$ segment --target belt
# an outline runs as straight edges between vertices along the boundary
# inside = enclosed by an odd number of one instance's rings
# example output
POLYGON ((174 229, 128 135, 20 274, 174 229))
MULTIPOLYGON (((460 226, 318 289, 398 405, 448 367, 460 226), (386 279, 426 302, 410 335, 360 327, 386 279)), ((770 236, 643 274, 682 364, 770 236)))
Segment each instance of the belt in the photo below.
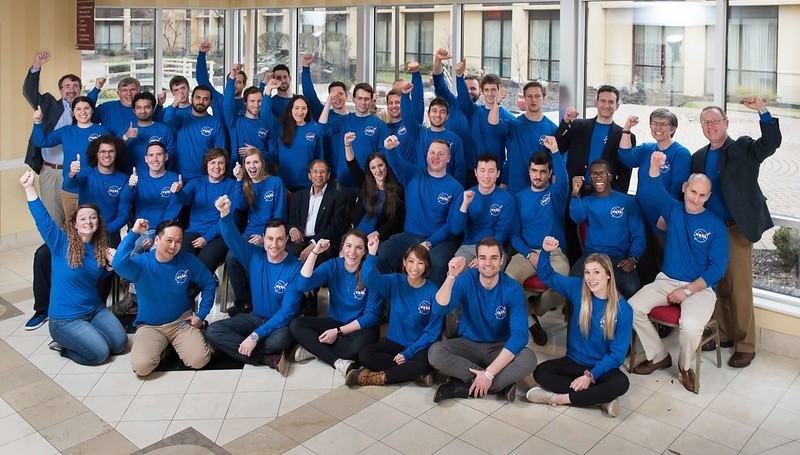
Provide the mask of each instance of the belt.
POLYGON ((64 168, 64 166, 55 164, 45 161, 43 162, 43 166, 49 167, 58 170, 63 170, 64 168))
POLYGON ((733 218, 729 218, 724 220, 724 225, 725 223, 726 227, 730 227, 736 225, 736 223, 734 219, 733 218))

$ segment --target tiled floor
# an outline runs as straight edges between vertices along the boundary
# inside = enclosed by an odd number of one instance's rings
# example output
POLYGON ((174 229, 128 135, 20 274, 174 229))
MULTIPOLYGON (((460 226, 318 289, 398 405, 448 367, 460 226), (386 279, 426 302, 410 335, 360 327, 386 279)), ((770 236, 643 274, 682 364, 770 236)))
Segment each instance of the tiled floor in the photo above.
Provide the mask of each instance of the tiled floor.
MULTIPOLYGON (((32 312, 31 277, 32 253, 37 244, 31 242, 0 250, 0 297, 26 314, 0 316, 0 454, 131 453, 191 427, 230 453, 407 453, 545 453, 641 453, 696 454, 755 453, 800 454, 800 361, 762 350, 748 369, 714 368, 711 354, 704 357, 699 395, 686 392, 676 379, 676 370, 659 371, 650 376, 631 376, 631 390, 622 398, 619 419, 606 418, 598 409, 551 408, 518 400, 513 405, 494 397, 477 400, 452 400, 436 406, 432 401, 433 389, 412 385, 347 389, 333 369, 317 361, 292 365, 287 379, 265 367, 246 366, 243 370, 160 372, 139 380, 130 370, 129 355, 122 355, 99 367, 84 367, 65 360, 46 347, 50 339, 46 327, 28 333, 21 327, 32 312)), ((565 333, 558 314, 551 313, 542 320, 551 337, 547 347, 535 348, 540 361, 564 354, 565 333)), ((528 382, 517 389, 520 395, 530 386, 528 382)), ((674 354, 676 335, 669 338, 674 354)))

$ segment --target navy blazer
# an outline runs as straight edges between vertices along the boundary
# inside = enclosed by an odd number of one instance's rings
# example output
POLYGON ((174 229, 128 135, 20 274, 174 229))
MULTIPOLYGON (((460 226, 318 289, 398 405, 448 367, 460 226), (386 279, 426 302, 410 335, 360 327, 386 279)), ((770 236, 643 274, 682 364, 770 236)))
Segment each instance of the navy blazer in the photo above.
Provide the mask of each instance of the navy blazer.
MULTIPOLYGON (((773 226, 766 200, 758 183, 759 172, 761 163, 775 152, 782 140, 778 119, 774 118, 772 123, 759 122, 762 138, 755 140, 747 135, 734 140, 729 137, 720 149, 720 160, 719 164, 720 184, 724 200, 735 222, 747 239, 754 243, 759 241, 764 231, 773 226)), ((691 169, 691 173, 705 173, 707 154, 710 144, 693 153, 691 169)))
MULTIPOLYGON (((32 73, 29 68, 27 72, 23 85, 23 95, 34 110, 40 105, 42 112, 42 126, 45 134, 51 133, 54 129, 64 111, 63 103, 61 99, 57 99, 49 93, 39 94, 39 85, 41 70, 32 73)), ((43 163, 41 149, 35 146, 31 136, 28 146, 25 159, 25 163, 33 169, 37 174, 40 173, 43 163)))
MULTIPOLYGON (((344 195, 329 184, 324 192, 315 224, 315 235, 311 238, 316 241, 324 238, 330 240, 332 251, 338 252, 340 240, 343 233, 346 211, 346 203, 344 195)), ((311 188, 309 187, 294 192, 291 197, 288 219, 287 232, 292 228, 298 228, 304 235, 308 214, 311 188)))

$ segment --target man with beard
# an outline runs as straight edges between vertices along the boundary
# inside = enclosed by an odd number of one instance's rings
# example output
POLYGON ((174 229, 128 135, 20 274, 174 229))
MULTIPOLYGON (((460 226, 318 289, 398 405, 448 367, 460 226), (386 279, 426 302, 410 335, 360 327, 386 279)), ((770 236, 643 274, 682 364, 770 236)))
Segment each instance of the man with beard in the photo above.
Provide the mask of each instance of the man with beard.
POLYGON ((188 181, 204 174, 203 157, 208 150, 216 147, 225 148, 225 136, 221 121, 208 113, 208 109, 212 101, 213 94, 209 87, 202 85, 197 85, 192 92, 192 109, 189 113, 183 114, 172 110, 165 115, 165 123, 177 131, 178 152, 175 157, 177 162, 174 169, 183 177, 184 181, 188 181))
POLYGON ((211 351, 200 330, 213 305, 216 287, 216 279, 194 255, 180 251, 183 238, 183 228, 177 220, 164 221, 157 226, 155 238, 155 251, 132 257, 131 253, 140 235, 150 229, 146 219, 137 219, 131 231, 120 245, 112 262, 115 271, 135 284, 139 303, 138 312, 133 325, 137 328, 131 351, 131 362, 134 373, 141 377, 146 376, 158 366, 166 348, 171 344, 186 366, 193 369, 200 369, 210 361, 211 351), (202 288, 202 299, 196 314, 192 313, 185 289, 191 282, 202 288))
MULTIPOLYGON (((148 92, 142 92, 133 97, 134 112, 137 118, 137 122, 131 122, 130 126, 122 138, 126 143, 126 154, 124 162, 120 162, 119 169, 129 176, 134 168, 144 170, 147 166, 145 157, 149 144, 156 142, 162 143, 169 155, 175 156, 177 147, 174 131, 164 123, 155 122, 153 118, 156 102, 155 96, 148 92)), ((156 225, 157 221, 151 224, 156 225)))
MULTIPOLYGON (((133 122, 137 121, 133 106, 133 98, 141 92, 141 86, 139 81, 132 77, 125 77, 119 81, 117 90, 118 100, 111 101, 107 101, 97 106, 94 112, 94 118, 96 122, 101 123, 105 126, 116 136, 121 137, 127 132, 133 122)), ((105 78, 99 78, 96 82, 95 87, 87 96, 96 102, 99 95, 100 91, 105 83, 105 78)), ((154 114, 155 118, 159 118, 165 98, 165 93, 159 93, 157 100, 157 105, 154 114)))
MULTIPOLYGON (((270 121, 268 112, 262 117, 261 112, 263 95, 257 87, 249 87, 243 90, 244 112, 239 112, 232 96, 225 96, 223 102, 224 116, 230 136, 232 155, 232 163, 237 162, 243 164, 244 156, 249 148, 254 147, 260 150, 267 163, 277 163, 277 149, 276 138, 269 129, 270 121)), ((232 68, 225 89, 226 93, 231 93, 235 91, 237 82, 240 78, 242 64, 235 64, 232 68)))
POLYGON ((264 78, 259 87, 260 90, 264 91, 270 78, 279 83, 276 92, 276 96, 272 96, 272 94, 264 92, 264 96, 271 96, 271 107, 274 118, 279 118, 291 100, 293 96, 291 88, 291 74, 287 65, 283 64, 279 64, 274 66, 272 71, 264 73, 264 78))
POLYGON ((452 398, 479 398, 489 393, 502 393, 510 403, 516 398, 516 383, 531 372, 537 365, 536 356, 533 351, 525 347, 528 341, 526 308, 522 287, 502 271, 503 249, 500 243, 489 237, 479 241, 476 247, 477 268, 464 271, 466 264, 464 257, 455 257, 449 262, 447 279, 436 294, 436 304, 432 305, 432 314, 442 316, 460 306, 461 312, 458 337, 434 343, 428 353, 430 364, 451 378, 438 388, 434 396, 434 402, 452 398))
POLYGON ((223 125, 227 127, 230 121, 229 115, 237 115, 245 111, 245 104, 243 96, 243 92, 249 77, 240 69, 234 77, 234 88, 229 90, 226 85, 224 94, 215 89, 209 75, 206 61, 207 53, 211 51, 212 45, 208 42, 204 42, 200 45, 197 58, 196 69, 196 79, 198 84, 208 86, 212 91, 212 110, 214 115, 222 121, 223 125), (229 109, 225 108, 224 106, 226 95, 233 104, 233 108, 229 109))

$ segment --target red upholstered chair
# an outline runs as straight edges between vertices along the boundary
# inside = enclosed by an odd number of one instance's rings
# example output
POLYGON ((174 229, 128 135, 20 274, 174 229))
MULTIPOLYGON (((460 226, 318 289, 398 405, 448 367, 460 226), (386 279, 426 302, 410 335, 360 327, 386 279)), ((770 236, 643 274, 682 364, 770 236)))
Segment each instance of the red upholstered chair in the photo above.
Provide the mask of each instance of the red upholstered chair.
POLYGON ((540 280, 538 276, 532 276, 525 280, 522 284, 523 289, 525 293, 526 297, 531 298, 532 297, 536 297, 546 292, 549 288, 540 280))
MULTIPOLYGON (((702 349, 702 345, 707 342, 713 340, 716 342, 716 364, 717 368, 721 368, 721 356, 718 326, 716 320, 712 317, 705 326, 702 338, 696 349, 696 360, 695 373, 696 377, 694 393, 699 393, 700 381, 700 372, 702 349)), ((658 325, 662 325, 674 328, 678 328, 681 314, 681 309, 680 305, 668 305, 653 308, 648 315, 648 319, 653 323, 658 325)), ((629 366, 628 370, 632 371, 636 363, 636 343, 637 335, 634 330, 631 339, 631 344, 629 366)))

